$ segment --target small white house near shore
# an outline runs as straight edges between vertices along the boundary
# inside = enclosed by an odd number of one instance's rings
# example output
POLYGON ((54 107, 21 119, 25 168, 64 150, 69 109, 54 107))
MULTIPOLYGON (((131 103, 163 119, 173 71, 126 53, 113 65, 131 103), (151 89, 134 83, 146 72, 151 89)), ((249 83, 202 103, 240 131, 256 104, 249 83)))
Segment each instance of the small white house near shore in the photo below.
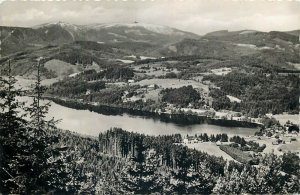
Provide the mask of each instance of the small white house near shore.
POLYGON ((135 83, 135 80, 131 79, 130 80, 129 78, 128 83, 135 83))

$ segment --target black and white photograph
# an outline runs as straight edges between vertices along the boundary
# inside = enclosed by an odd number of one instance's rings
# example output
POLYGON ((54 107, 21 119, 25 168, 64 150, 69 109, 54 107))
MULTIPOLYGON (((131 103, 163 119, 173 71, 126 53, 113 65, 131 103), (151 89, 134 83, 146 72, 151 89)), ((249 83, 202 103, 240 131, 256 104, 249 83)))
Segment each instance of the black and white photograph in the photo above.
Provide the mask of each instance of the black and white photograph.
POLYGON ((0 195, 15 194, 27 195, 122 194, 300 194, 300 155, 299 112, 300 90, 300 0, 72 0, 32 0, 0 0, 0 195))

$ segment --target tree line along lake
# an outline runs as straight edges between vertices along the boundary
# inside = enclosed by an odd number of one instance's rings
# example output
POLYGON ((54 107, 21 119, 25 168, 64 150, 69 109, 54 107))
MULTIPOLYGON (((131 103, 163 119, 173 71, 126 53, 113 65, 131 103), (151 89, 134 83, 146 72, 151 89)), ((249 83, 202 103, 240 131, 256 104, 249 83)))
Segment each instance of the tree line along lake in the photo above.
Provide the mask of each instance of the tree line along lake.
MULTIPOLYGON (((53 117, 57 120, 62 119, 57 126, 62 129, 73 131, 82 134, 92 136, 98 136, 98 134, 107 130, 111 128, 116 127, 121 128, 125 130, 150 135, 167 135, 179 133, 183 135, 187 134, 191 135, 207 133, 208 135, 213 134, 218 134, 225 133, 229 135, 235 135, 246 136, 253 135, 259 128, 231 127, 226 127, 222 126, 203 123, 204 124, 187 124, 183 125, 170 122, 164 122, 160 120, 147 117, 135 116, 127 114, 115 115, 106 115, 94 112, 87 110, 79 110, 71 108, 66 107, 55 103, 51 101, 51 106, 48 113, 47 117, 51 118, 53 117)), ((31 99, 30 97, 22 97, 21 100, 30 103, 31 99)), ((50 100, 43 100, 42 103, 48 102, 50 100)))

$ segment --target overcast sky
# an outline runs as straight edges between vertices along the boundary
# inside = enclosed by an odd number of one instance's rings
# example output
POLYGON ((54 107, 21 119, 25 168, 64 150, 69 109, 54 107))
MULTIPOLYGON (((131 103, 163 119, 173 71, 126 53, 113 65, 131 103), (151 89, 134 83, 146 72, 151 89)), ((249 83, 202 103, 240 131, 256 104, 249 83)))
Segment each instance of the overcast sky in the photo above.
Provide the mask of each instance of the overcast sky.
POLYGON ((279 1, 245 0, 236 1, 232 0, 136 0, 113 0, 109 1, 105 0, 99 1, 71 1, 65 0, 65 2, 49 2, 5 1, 0 4, 0 25, 11 26, 19 26, 28 27, 44 23, 62 21, 75 24, 108 23, 130 23, 136 20, 142 23, 147 23, 171 26, 183 30, 193 32, 199 34, 204 34, 208 32, 225 29, 231 30, 252 29, 264 31, 277 30, 284 31, 300 29, 300 0, 283 0, 279 1))

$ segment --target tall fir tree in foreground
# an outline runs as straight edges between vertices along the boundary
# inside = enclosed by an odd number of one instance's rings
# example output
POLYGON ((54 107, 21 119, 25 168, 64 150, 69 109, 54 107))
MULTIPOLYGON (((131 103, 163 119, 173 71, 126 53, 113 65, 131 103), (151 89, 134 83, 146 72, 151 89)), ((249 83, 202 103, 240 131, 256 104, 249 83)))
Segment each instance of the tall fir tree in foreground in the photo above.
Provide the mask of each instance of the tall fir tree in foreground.
POLYGON ((19 113, 21 111, 17 109, 23 109, 24 103, 19 101, 17 97, 21 95, 22 91, 21 89, 15 89, 16 79, 12 76, 11 69, 11 63, 12 62, 8 61, 7 71, 2 74, 7 76, 4 77, 0 77, 0 107, 1 111, 0 116, 0 192, 5 193, 20 193, 24 190, 25 186, 21 181, 25 178, 18 172, 21 172, 22 165, 20 165, 19 160, 22 156, 23 150, 22 143, 24 143, 23 137, 26 138, 26 128, 25 130, 26 122, 19 113))
POLYGON ((8 65, 7 72, 3 74, 7 75, 6 78, 2 77, 0 77, 0 97, 1 101, 0 102, 1 116, 0 120, 1 120, 0 126, 1 124, 1 129, 3 129, 2 133, 8 136, 13 134, 14 133, 16 128, 20 126, 24 121, 22 121, 20 116, 17 114, 21 111, 19 110, 18 112, 17 108, 23 108, 24 104, 25 103, 18 101, 17 97, 21 95, 22 91, 21 89, 16 89, 15 85, 17 81, 16 81, 15 77, 12 76, 11 69, 11 63, 12 62, 8 61, 8 65))
POLYGON ((45 87, 41 85, 41 69, 43 62, 43 58, 38 58, 37 69, 36 81, 32 90, 33 100, 29 107, 26 108, 29 114, 30 118, 30 122, 27 128, 33 130, 33 135, 34 141, 32 147, 34 148, 33 153, 36 157, 35 171, 31 172, 32 176, 35 175, 39 175, 39 177, 31 180, 29 186, 35 187, 33 186, 38 183, 43 184, 45 192, 51 191, 60 192, 66 192, 65 185, 71 178, 68 178, 66 156, 60 152, 60 148, 56 148, 52 147, 58 142, 58 137, 51 133, 52 131, 56 130, 56 123, 59 121, 55 121, 53 118, 50 120, 46 120, 46 115, 48 112, 50 106, 50 102, 42 103, 43 95, 46 89, 45 87))
POLYGON ((56 121, 53 119, 47 121, 46 119, 46 115, 48 112, 50 105, 51 107, 50 102, 45 103, 41 103, 42 97, 46 89, 45 87, 41 85, 42 78, 41 75, 41 69, 43 62, 43 58, 38 58, 37 68, 36 72, 37 70, 35 85, 34 83, 32 94, 33 98, 33 102, 31 104, 27 109, 28 112, 30 116, 31 121, 30 125, 36 130, 36 135, 40 135, 44 134, 46 129, 55 127, 55 124, 59 121, 56 121))
POLYGON ((46 122, 45 117, 48 110, 48 105, 40 105, 41 96, 42 92, 40 83, 41 81, 39 66, 37 80, 34 90, 38 95, 29 108, 23 108, 24 104, 19 102, 17 98, 21 95, 21 90, 15 88, 16 80, 11 74, 11 67, 9 61, 8 66, 8 78, 0 80, 1 85, 1 102, 0 137, 1 141, 0 150, 0 193, 9 194, 41 194, 50 192, 59 193, 67 193, 65 185, 69 180, 67 172, 67 167, 66 157, 62 155, 59 149, 52 146, 58 142, 58 138, 51 134, 50 129, 55 129, 55 125, 49 125, 53 120, 46 122), (32 121, 29 122, 25 120, 23 115, 20 115, 19 110, 24 112, 28 111, 32 121))

